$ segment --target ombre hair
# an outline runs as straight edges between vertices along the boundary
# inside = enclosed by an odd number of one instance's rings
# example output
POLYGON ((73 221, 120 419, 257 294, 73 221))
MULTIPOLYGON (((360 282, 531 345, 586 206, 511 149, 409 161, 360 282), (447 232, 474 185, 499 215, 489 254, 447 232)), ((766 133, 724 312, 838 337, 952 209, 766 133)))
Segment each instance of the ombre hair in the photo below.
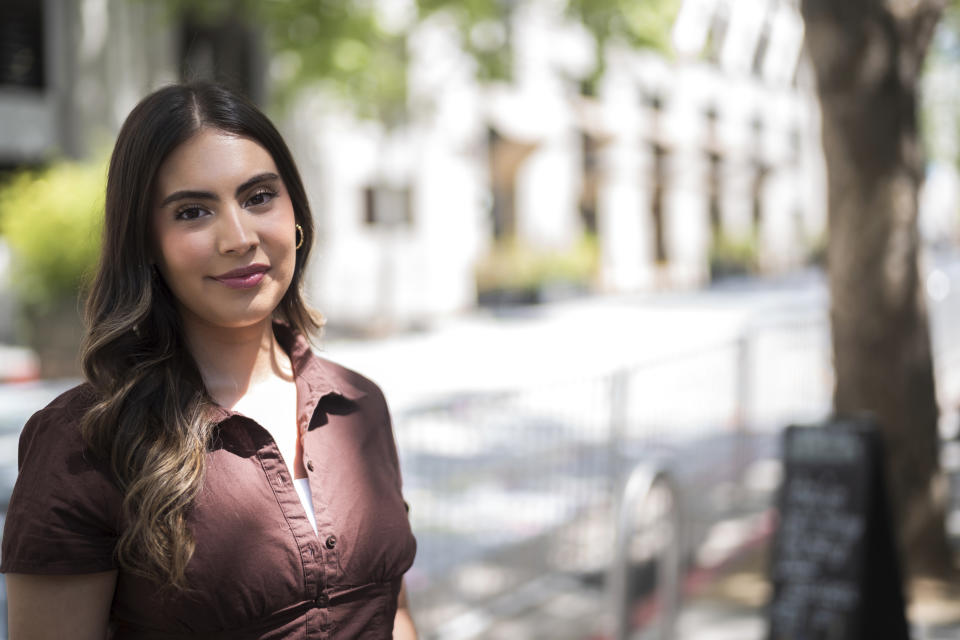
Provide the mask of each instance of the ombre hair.
POLYGON ((291 200, 297 224, 302 228, 303 245, 297 252, 293 279, 275 311, 275 317, 309 339, 323 324, 302 299, 303 276, 315 232, 303 184, 291 154, 276 128, 251 102, 223 87, 208 82, 166 86, 144 98, 131 112, 120 130, 110 161, 106 192, 103 243, 97 274, 86 298, 84 339, 81 352, 82 369, 97 398, 82 420, 81 429, 88 448, 108 463, 123 494, 122 515, 124 525, 115 551, 120 568, 177 588, 186 588, 185 570, 195 548, 186 516, 201 488, 213 427, 209 410, 214 404, 205 388, 198 367, 186 347, 175 298, 156 270, 156 246, 151 234, 157 172, 172 151, 204 128, 252 139, 270 153, 291 200))

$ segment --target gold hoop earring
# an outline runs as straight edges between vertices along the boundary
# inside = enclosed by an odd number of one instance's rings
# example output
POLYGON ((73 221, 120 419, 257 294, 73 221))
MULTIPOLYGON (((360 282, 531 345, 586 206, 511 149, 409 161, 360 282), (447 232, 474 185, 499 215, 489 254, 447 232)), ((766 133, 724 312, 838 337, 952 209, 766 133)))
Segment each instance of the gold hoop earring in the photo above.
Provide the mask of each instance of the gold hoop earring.
POLYGON ((305 235, 302 228, 300 224, 296 224, 295 226, 298 237, 298 240, 295 249, 299 250, 302 246, 304 241, 304 237, 305 235))

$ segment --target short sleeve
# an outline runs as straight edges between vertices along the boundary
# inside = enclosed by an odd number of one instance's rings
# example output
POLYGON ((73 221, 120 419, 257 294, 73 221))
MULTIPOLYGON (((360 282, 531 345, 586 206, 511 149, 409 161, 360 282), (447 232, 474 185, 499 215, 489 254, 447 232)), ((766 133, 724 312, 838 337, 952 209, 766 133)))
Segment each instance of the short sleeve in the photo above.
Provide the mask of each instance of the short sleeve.
POLYGON ((119 530, 121 495, 101 465, 95 464, 85 451, 79 428, 80 419, 90 402, 90 391, 82 386, 69 390, 30 418, 22 431, 19 444, 19 473, 11 498, 4 525, 0 573, 73 574, 98 572, 116 568, 114 552, 119 530))

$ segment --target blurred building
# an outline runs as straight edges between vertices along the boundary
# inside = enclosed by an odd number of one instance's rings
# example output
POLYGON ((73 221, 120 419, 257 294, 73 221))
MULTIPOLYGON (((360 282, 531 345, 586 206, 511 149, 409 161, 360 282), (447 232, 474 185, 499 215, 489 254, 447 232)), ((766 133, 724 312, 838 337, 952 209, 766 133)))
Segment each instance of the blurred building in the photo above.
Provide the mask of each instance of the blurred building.
POLYGON ((262 96, 262 71, 256 66, 263 58, 249 34, 239 25, 225 24, 216 29, 200 27, 185 17, 168 14, 161 3, 125 0, 5 0, 0 5, 0 133, 0 169, 37 165, 56 157, 84 157, 109 151, 116 133, 131 108, 150 90, 188 74, 211 75, 215 66, 237 86, 256 96, 262 96))
POLYGON ((600 95, 604 110, 606 180, 600 201, 604 286, 617 290, 703 283, 711 273, 745 259, 764 272, 776 272, 801 265, 824 236, 826 219, 825 180, 815 88, 802 58, 803 26, 796 2, 785 0, 685 0, 673 30, 674 58, 632 51, 616 51, 600 95))
MULTIPOLYGON (((611 46, 607 53, 607 71, 593 95, 584 95, 580 87, 597 62, 590 34, 564 14, 562 1, 529 0, 516 4, 509 25, 491 25, 472 36, 513 51, 512 82, 480 85, 453 22, 439 14, 416 26, 410 40, 408 121, 393 129, 359 119, 318 92, 305 91, 281 124, 302 168, 320 233, 311 282, 311 299, 335 323, 389 328, 417 324, 476 304, 475 264, 493 245, 515 239, 531 247, 555 251, 572 250, 585 233, 596 237, 600 258, 596 286, 604 291, 623 292, 702 284, 734 257, 770 272, 800 265, 822 237, 825 223, 824 182, 814 88, 801 61, 802 23, 794 0, 685 0, 673 32, 675 56, 611 46)), ((211 27, 165 11, 164 4, 123 0, 5 0, 0 15, 0 170, 39 164, 56 155, 85 156, 107 146, 130 108, 151 88, 185 77, 213 77, 227 81, 262 102, 270 80, 265 48, 248 28, 230 20, 211 27)))
POLYGON ((325 232, 314 296, 332 316, 357 320, 406 324, 469 306, 475 302, 474 264, 493 244, 511 239, 545 250, 572 250, 584 233, 596 235, 601 252, 597 286, 604 291, 623 292, 703 284, 719 269, 751 268, 770 273, 802 265, 825 239, 825 183, 815 90, 802 62, 803 25, 795 2, 784 0, 685 0, 673 33, 676 56, 612 46, 608 51, 607 71, 594 96, 583 95, 580 84, 596 64, 591 36, 563 13, 563 3, 540 0, 516 4, 510 24, 475 35, 511 48, 514 63, 511 83, 478 84, 472 62, 461 50, 455 25, 440 15, 420 24, 410 40, 410 124, 391 130, 354 121, 344 112, 331 111, 321 97, 305 98, 291 122, 313 176, 314 201, 325 232))
POLYGON ((927 246, 955 246, 960 240, 958 217, 960 210, 960 85, 957 81, 956 64, 960 49, 957 45, 957 34, 948 15, 941 23, 935 35, 923 74, 921 90, 922 125, 924 130, 924 140, 928 161, 925 179, 920 196, 920 235, 927 246))

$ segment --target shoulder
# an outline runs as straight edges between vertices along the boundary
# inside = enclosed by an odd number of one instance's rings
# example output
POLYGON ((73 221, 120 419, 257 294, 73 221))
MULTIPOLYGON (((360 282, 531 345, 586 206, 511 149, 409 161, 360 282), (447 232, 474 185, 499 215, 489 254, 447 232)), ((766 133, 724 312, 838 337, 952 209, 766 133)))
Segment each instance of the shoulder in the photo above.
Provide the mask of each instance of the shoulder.
POLYGON ((20 439, 20 458, 21 464, 30 447, 41 442, 46 449, 57 443, 61 443, 68 448, 75 449, 82 447, 82 439, 79 426, 81 420, 87 411, 96 401, 96 395, 92 387, 86 382, 63 392, 43 408, 34 413, 24 426, 20 439))
POLYGON ((84 415, 89 408, 96 402, 97 396, 90 383, 83 382, 63 392, 34 414, 31 420, 38 420, 42 421, 49 420, 78 419, 84 415))
POLYGON ((351 400, 358 400, 365 397, 383 402, 384 396, 379 386, 368 378, 354 370, 328 359, 321 355, 313 354, 328 378, 335 391, 351 400))
POLYGON ((120 523, 122 497, 103 462, 88 454, 80 430, 80 423, 85 413, 96 401, 96 395, 90 385, 80 385, 61 394, 29 419, 21 432, 18 456, 19 473, 11 495, 4 525, 0 570, 25 573, 85 573, 114 569, 113 550, 120 523))

